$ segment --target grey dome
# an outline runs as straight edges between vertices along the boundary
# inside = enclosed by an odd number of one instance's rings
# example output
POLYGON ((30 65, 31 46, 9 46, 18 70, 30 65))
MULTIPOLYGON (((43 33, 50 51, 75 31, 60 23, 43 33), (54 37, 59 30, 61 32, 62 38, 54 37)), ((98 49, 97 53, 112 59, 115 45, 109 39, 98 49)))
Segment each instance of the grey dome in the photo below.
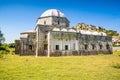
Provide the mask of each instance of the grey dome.
POLYGON ((64 17, 65 17, 63 13, 60 11, 56 9, 48 9, 50 10, 46 10, 40 17, 42 17, 53 16, 64 17))

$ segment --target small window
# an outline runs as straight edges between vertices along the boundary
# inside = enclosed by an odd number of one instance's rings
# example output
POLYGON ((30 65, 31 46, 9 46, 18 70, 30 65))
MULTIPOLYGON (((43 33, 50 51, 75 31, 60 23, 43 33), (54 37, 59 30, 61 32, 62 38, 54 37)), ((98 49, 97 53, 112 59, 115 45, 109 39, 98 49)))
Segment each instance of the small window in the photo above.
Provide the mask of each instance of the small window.
POLYGON ((75 42, 73 45, 73 49, 75 50, 75 42))
POLYGON ((87 50, 88 46, 89 45, 85 45, 85 50, 87 50))
POLYGON ((56 50, 59 50, 59 45, 56 45, 56 50))
POLYGON ((47 50, 47 44, 44 45, 44 50, 47 50))
POLYGON ((95 49, 95 45, 92 45, 92 49, 94 50, 95 49))
POLYGON ((47 35, 45 35, 45 39, 47 39, 47 35))
POLYGON ((102 49, 102 45, 98 45, 100 46, 100 49, 102 49))
POLYGON ((68 45, 65 45, 65 50, 68 50, 68 45))
POLYGON ((58 19, 58 21, 58 26, 60 23, 58 19))
POLYGON ((46 21, 44 21, 44 24, 46 24, 46 21))
POLYGON ((32 50, 32 45, 29 45, 29 49, 32 50))
POLYGON ((108 43, 106 46, 106 49, 109 49, 110 47, 108 43))
POLYGON ((33 35, 33 38, 36 38, 36 35, 33 35))

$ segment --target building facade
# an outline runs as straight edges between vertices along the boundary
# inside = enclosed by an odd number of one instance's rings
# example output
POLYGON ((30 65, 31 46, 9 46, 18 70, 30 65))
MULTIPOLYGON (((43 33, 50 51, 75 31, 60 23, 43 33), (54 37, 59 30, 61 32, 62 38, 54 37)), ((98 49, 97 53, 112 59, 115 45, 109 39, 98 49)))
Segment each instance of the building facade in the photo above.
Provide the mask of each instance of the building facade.
POLYGON ((20 40, 16 40, 15 43, 16 43, 15 52, 20 54, 21 55, 28 55, 45 56, 59 56, 76 55, 92 55, 101 53, 108 54, 112 54, 112 38, 106 35, 106 34, 104 31, 92 30, 92 28, 86 27, 89 29, 83 29, 78 27, 69 28, 69 25, 70 21, 65 17, 63 13, 58 10, 54 9, 50 9, 46 11, 37 19, 35 30, 34 28, 34 30, 21 33, 20 38, 20 40))

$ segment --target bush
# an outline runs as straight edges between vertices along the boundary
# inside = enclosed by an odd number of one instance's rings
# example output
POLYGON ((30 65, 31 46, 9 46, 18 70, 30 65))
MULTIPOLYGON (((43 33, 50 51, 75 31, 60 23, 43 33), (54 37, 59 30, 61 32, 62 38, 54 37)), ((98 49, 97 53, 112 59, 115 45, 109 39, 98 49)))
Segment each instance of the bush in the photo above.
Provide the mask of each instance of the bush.
POLYGON ((8 48, 15 48, 15 43, 11 43, 7 45, 10 47, 8 48))
POLYGON ((9 49, 6 44, 1 44, 0 47, 0 58, 2 58, 4 54, 8 54, 10 52, 9 49))
POLYGON ((114 68, 120 69, 120 63, 113 63, 112 66, 114 68))
POLYGON ((120 47, 120 45, 112 44, 113 47, 120 47))
POLYGON ((6 50, 6 48, 2 46, 0 46, 0 50, 6 50))
POLYGON ((2 58, 4 54, 7 54, 7 52, 2 50, 1 52, 0 50, 0 58, 2 58))
POLYGON ((3 51, 10 52, 8 48, 4 46, 0 46, 0 51, 3 51))
POLYGON ((104 56, 106 54, 100 53, 96 55, 100 56, 104 56))

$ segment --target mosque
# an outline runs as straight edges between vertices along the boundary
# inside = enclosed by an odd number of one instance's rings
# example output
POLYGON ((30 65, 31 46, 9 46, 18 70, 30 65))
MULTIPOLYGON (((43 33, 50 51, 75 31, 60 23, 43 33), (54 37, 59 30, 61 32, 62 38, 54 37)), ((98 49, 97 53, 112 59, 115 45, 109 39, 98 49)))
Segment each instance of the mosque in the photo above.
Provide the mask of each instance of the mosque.
POLYGON ((15 41, 15 53, 17 54, 24 55, 28 55, 45 56, 65 56, 76 55, 74 56, 81 55, 93 55, 102 53, 105 54, 112 54, 112 38, 106 35, 107 34, 103 31, 99 31, 98 28, 91 25, 88 25, 83 23, 79 23, 78 25, 71 28, 69 26, 70 22, 65 16, 62 12, 56 9, 50 9, 48 10, 47 10, 37 19, 35 28, 36 29, 25 32, 20 33, 20 39, 16 40, 15 41))

